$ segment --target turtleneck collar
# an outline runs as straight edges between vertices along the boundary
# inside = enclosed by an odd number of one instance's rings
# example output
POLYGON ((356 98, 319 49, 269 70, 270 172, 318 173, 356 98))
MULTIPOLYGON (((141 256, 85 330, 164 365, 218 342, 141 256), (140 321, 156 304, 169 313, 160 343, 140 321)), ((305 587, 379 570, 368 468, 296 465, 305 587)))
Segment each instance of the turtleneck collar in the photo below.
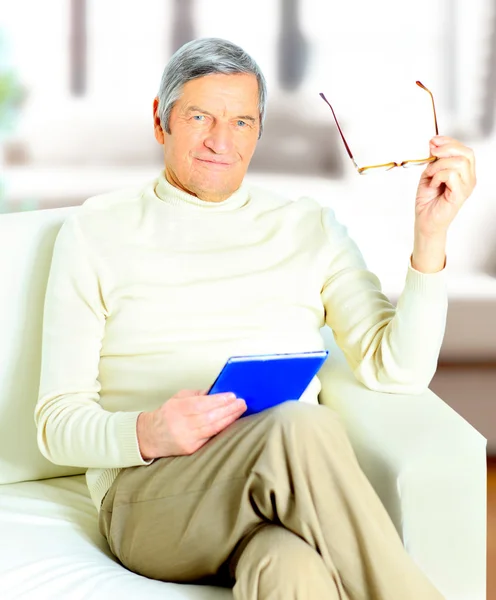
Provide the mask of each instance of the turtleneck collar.
POLYGON ((164 169, 161 173, 155 185, 155 193, 160 199, 170 205, 188 207, 193 209, 213 211, 226 211, 235 210, 245 205, 249 200, 248 188, 243 184, 229 197, 225 200, 220 202, 215 202, 205 201, 172 185, 166 178, 164 169))

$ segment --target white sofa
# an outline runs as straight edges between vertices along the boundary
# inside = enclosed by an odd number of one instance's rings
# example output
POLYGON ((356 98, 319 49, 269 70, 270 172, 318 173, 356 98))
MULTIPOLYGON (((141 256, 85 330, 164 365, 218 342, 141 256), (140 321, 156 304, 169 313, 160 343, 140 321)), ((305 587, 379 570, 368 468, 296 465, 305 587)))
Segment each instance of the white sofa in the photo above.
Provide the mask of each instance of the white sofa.
MULTIPOLYGON (((169 600, 231 598, 230 590, 157 582, 131 573, 114 559, 97 526, 97 515, 86 489, 83 469, 54 466, 41 455, 36 444, 33 412, 38 389, 43 302, 54 239, 63 220, 74 207, 0 215, 0 490, 0 599, 98 599, 165 598, 169 600)), ((322 330, 331 355, 320 374, 323 385, 320 401, 333 407, 342 415, 361 466, 381 498, 403 540, 406 549, 448 600, 484 600, 486 594, 486 439, 430 390, 418 396, 384 394, 370 391, 357 382, 328 329, 322 330)))

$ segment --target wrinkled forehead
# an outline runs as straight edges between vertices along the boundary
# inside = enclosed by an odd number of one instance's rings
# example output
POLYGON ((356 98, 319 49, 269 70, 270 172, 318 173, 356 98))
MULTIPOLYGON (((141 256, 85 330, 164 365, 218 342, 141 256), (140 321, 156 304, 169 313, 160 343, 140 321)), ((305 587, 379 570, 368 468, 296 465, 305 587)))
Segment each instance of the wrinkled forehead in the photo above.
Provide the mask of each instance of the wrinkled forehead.
POLYGON ((213 74, 197 78, 189 81, 183 86, 181 95, 176 104, 181 113, 194 111, 205 112, 218 116, 238 116, 243 115, 255 119, 259 118, 259 103, 258 82, 255 75, 243 73, 239 74, 213 74))

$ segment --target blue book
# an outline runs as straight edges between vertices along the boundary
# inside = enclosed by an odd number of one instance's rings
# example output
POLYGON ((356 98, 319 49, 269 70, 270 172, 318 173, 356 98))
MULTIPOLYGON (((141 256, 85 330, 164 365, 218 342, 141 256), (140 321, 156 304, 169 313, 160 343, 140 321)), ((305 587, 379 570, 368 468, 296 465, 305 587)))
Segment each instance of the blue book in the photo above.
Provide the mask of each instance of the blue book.
POLYGON ((246 401, 247 409, 242 416, 247 416, 267 409, 286 401, 299 400, 301 396, 328 357, 328 350, 310 352, 243 356, 237 356, 229 358, 208 393, 213 394, 231 392, 246 401))

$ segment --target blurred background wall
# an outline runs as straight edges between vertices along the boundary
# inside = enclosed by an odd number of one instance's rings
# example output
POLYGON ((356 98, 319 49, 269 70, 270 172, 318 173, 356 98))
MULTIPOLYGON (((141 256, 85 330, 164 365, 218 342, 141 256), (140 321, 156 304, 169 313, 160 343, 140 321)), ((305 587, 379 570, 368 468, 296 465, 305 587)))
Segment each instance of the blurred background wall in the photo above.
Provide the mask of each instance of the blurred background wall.
POLYGON ((456 137, 476 151, 479 184, 449 230, 447 276, 450 298, 448 324, 439 366, 431 388, 489 438, 489 450, 496 454, 496 187, 493 180, 496 156, 496 0, 423 0, 400 4, 392 0, 338 2, 317 0, 107 0, 0 0, 0 213, 79 204, 90 196, 154 178, 162 166, 162 153, 152 134, 152 104, 165 63, 180 45, 195 37, 222 36, 244 47, 257 61, 267 77, 269 92, 267 124, 249 170, 248 179, 291 195, 309 194, 335 210, 361 248, 369 268, 379 276, 385 292, 395 303, 402 289, 413 242, 414 198, 420 170, 395 169, 387 173, 360 177, 353 168, 339 139, 329 107, 318 97, 321 90, 332 103, 359 165, 426 157, 434 126, 430 96, 414 84, 418 79, 434 93, 440 133, 456 137))
MULTIPOLYGON (((337 2, 317 0, 255 0, 246 3, 223 0, 102 0, 2 0, 0 18, 3 61, 10 61, 27 93, 18 124, 18 145, 9 158, 14 162, 26 160, 34 164, 159 164, 160 150, 149 135, 150 108, 164 65, 175 49, 193 37, 223 36, 243 46, 260 64, 268 80, 270 93, 269 128, 260 155, 276 135, 292 135, 308 164, 301 167, 302 173, 311 170, 326 175, 341 173, 334 155, 336 138, 328 109, 317 94, 323 90, 334 104, 358 157, 367 162, 402 153, 423 153, 433 129, 429 96, 414 85, 417 78, 434 91, 442 131, 474 142, 494 133, 494 0, 421 0, 401 8, 392 0, 337 2), (320 133, 325 132, 329 145, 311 153, 320 133)), ((267 153, 267 163, 255 159, 254 169, 278 170, 278 157, 267 153)))

